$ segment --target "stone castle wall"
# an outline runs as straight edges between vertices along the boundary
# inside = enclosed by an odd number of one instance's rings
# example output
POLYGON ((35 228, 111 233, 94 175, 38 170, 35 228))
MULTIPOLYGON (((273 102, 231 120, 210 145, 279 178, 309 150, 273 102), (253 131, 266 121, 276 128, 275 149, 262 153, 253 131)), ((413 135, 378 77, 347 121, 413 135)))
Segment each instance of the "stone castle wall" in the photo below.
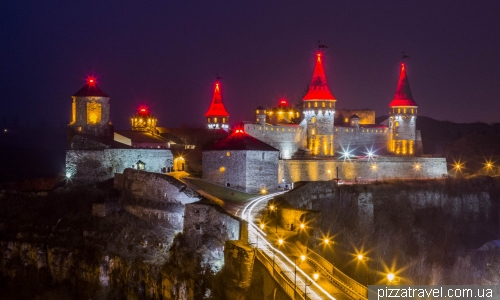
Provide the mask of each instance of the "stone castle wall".
POLYGON ((126 168, 130 168, 140 160, 146 164, 144 171, 160 173, 163 168, 167 168, 173 166, 173 157, 171 151, 167 149, 104 149, 100 150, 66 150, 66 175, 69 175, 73 183, 78 184, 90 184, 107 180, 113 178, 115 173, 122 173, 126 168))
POLYGON ((305 123, 301 123, 301 125, 277 125, 248 123, 244 125, 244 131, 248 134, 272 146, 280 151, 280 158, 289 159, 298 149, 306 147, 306 134, 305 123))
MULTIPOLYGON (((350 150, 364 146, 368 149, 375 149, 386 148, 388 144, 389 137, 388 130, 384 128, 366 128, 348 127, 344 127, 336 126, 334 134, 334 142, 335 152, 337 153, 340 151, 346 150, 349 148, 350 150)), ((364 147, 362 151, 365 151, 364 147)))
POLYGON ((259 193, 263 187, 269 192, 278 190, 278 164, 279 160, 278 158, 279 152, 275 151, 248 151, 246 163, 246 187, 245 191, 248 193, 259 193))
POLYGON ((356 178, 363 180, 402 179, 408 179, 441 178, 447 175, 447 166, 445 158, 400 157, 379 157, 375 160, 361 159, 352 159, 351 161, 335 160, 279 160, 279 179, 284 178, 286 182, 309 181, 319 181, 330 180, 336 177, 336 169, 338 166, 339 178, 345 180, 352 181, 356 178), (376 164, 376 169, 371 167, 376 164), (418 169, 414 166, 419 165, 418 169), (328 170, 332 171, 329 174, 328 170))
POLYGON ((245 150, 221 151, 218 150, 214 151, 203 151, 203 179, 213 183, 243 191, 249 193, 259 193, 261 188, 265 188, 270 191, 277 190, 278 174, 278 151, 249 151, 245 150))

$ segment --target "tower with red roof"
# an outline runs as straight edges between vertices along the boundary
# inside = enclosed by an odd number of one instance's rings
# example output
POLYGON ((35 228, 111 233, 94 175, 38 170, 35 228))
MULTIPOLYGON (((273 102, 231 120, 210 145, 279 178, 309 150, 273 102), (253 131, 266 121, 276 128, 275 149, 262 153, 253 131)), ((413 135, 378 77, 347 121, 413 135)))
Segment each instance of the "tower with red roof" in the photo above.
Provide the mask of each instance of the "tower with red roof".
POLYGON ((228 124, 229 122, 229 115, 225 108, 223 103, 221 93, 221 85, 218 78, 215 83, 214 93, 211 104, 208 110, 205 114, 206 119, 207 123, 207 127, 210 129, 222 129, 227 131, 229 128, 228 124))
POLYGON ((399 155, 414 155, 416 151, 416 142, 417 138, 416 123, 418 105, 414 100, 411 92, 406 70, 406 65, 401 63, 400 77, 398 82, 395 95, 389 106, 389 129, 390 135, 388 148, 390 152, 399 155))
POLYGON ((323 54, 319 50, 316 56, 316 63, 312 79, 307 93, 303 98, 303 109, 304 117, 307 122, 307 147, 312 155, 321 156, 334 156, 334 119, 336 98, 332 94, 328 85, 322 62, 323 54))
POLYGON ((111 98, 98 87, 95 78, 88 78, 86 84, 72 96, 72 118, 70 123, 68 126, 68 140, 70 144, 75 135, 87 135, 96 137, 113 139, 113 126, 109 120, 110 108, 109 99, 111 98))

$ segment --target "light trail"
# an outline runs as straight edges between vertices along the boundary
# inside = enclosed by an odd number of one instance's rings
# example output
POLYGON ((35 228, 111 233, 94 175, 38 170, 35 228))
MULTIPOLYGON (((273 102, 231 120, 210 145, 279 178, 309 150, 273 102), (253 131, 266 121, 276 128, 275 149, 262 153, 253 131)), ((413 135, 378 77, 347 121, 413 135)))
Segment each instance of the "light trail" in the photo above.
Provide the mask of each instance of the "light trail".
MULTIPOLYGON (((278 255, 278 260, 286 269, 286 271, 293 272, 297 269, 298 273, 301 273, 307 280, 310 284, 314 284, 314 286, 320 290, 325 296, 332 300, 336 300, 313 279, 306 273, 300 268, 281 251, 273 247, 266 239, 267 234, 258 227, 253 221, 253 217, 252 213, 254 208, 261 202, 269 199, 285 192, 277 192, 269 195, 261 196, 253 200, 247 204, 244 208, 241 213, 242 218, 248 221, 249 225, 249 232, 257 237, 257 241, 260 237, 267 249, 262 248, 262 250, 270 252, 270 248, 276 258, 276 254, 278 254, 291 265, 294 266, 292 270, 286 263, 280 260, 278 255)), ((317 299, 324 299, 316 294, 311 288, 308 293, 307 297, 311 298, 311 293, 317 299)), ((297 276, 297 280, 302 286, 306 285, 305 281, 300 278, 300 276, 297 276)), ((299 283, 297 286, 300 289, 299 283)), ((260 246, 256 248, 261 249, 260 246)), ((266 254, 270 255, 269 253, 266 254)))

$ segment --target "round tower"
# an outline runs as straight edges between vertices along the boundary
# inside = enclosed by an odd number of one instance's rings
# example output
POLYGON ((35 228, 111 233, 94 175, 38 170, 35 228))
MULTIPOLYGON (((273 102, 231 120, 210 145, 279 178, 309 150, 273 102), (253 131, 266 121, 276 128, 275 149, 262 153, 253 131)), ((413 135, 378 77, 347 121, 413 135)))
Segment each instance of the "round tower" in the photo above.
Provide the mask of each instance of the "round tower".
POLYGON ((389 151, 397 155, 415 155, 415 142, 417 138, 416 129, 416 122, 418 106, 416 102, 413 99, 406 71, 405 63, 402 63, 399 80, 394 98, 389 105, 389 130, 390 134, 388 147, 389 151))
POLYGON ((113 138, 113 126, 109 120, 110 108, 109 101, 110 97, 100 89, 97 86, 96 79, 91 77, 83 87, 72 96, 72 119, 68 127, 68 140, 70 143, 75 135, 89 135, 97 137, 102 137, 113 138))
POLYGON ((208 110, 205 115, 207 123, 208 129, 222 129, 228 131, 229 129, 228 122, 229 124, 229 115, 226 110, 222 102, 220 87, 220 83, 218 79, 216 79, 214 93, 211 104, 208 110))
POLYGON ((322 62, 322 52, 316 53, 316 63, 311 83, 308 92, 303 99, 303 109, 304 117, 307 122, 307 147, 312 155, 323 156, 334 156, 334 119, 336 99, 331 92, 328 86, 322 62))
POLYGON ((256 122, 262 125, 265 125, 266 123, 266 116, 267 112, 262 106, 258 106, 255 111, 256 117, 256 122))

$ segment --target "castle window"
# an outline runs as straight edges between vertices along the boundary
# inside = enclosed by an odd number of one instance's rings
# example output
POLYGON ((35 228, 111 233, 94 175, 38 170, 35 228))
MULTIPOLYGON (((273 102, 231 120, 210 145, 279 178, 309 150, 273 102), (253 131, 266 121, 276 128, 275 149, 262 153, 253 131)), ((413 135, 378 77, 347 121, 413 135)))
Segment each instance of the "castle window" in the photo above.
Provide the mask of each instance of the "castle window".
POLYGON ((315 135, 315 129, 312 129, 311 132, 312 135, 315 135))
POLYGON ((268 127, 266 125, 265 130, 268 130, 268 127))
POLYGON ((348 132, 348 129, 346 129, 346 132, 348 132))
POLYGON ((82 126, 78 126, 78 131, 82 131, 82 126))
POLYGON ((218 118, 214 117, 214 123, 217 123, 217 119, 218 118))
POLYGON ((290 132, 290 128, 289 127, 288 132, 290 132))
POLYGON ((318 103, 316 102, 314 102, 314 107, 318 107, 318 103))
POLYGON ((265 159, 265 152, 263 152, 262 155, 262 159, 265 159))
POLYGON ((262 127, 259 127, 259 130, 262 130, 262 127))
POLYGON ((348 123, 349 121, 348 117, 347 119, 346 117, 344 120, 345 123, 348 123))
POLYGON ((72 122, 70 123, 76 123, 76 104, 75 99, 72 104, 72 122))
POLYGON ((398 114, 402 113, 401 112, 401 110, 402 109, 398 108, 398 114))
POLYGON ((195 230, 201 230, 201 225, 199 224, 195 224, 195 230))
POLYGON ((330 101, 329 106, 331 109, 332 107, 332 103, 330 101))
POLYGON ((229 151, 227 151, 226 156, 229 157, 231 156, 231 152, 229 151))
POLYGON ((324 101, 323 103, 322 101, 322 107, 324 108, 326 106, 324 101))
POLYGON ((271 127, 271 131, 274 131, 274 127, 271 127))
POLYGON ((219 170, 221 171, 219 172, 225 172, 225 167, 223 166, 222 167, 221 166, 219 170))
POLYGON ((398 127, 399 125, 399 121, 397 121, 394 123, 395 127, 398 127))
POLYGON ((312 117, 311 119, 311 123, 315 123, 315 117, 312 117))
POLYGON ((414 109, 412 108, 411 110, 411 114, 414 114, 414 109))
POLYGON ((222 118, 222 123, 225 123, 226 119, 224 118, 222 118))
POLYGON ((307 106, 309 107, 307 108, 310 108, 310 104, 309 101, 307 106))
POLYGON ((406 115, 406 108, 404 108, 404 112, 406 115))
POLYGON ((284 130, 286 129, 282 128, 282 132, 286 131, 284 130))

